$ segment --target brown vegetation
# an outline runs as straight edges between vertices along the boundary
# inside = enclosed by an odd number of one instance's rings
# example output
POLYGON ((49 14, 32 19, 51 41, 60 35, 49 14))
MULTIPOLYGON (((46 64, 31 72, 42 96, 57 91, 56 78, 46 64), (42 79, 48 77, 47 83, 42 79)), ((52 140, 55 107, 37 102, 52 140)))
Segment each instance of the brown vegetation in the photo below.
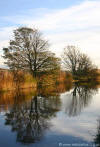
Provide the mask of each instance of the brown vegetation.
POLYGON ((47 86, 37 89, 38 88, 23 89, 8 91, 4 92, 0 92, 0 112, 2 111, 6 111, 11 107, 15 105, 19 105, 24 103, 25 102, 27 103, 28 102, 33 98, 31 97, 38 96, 42 96, 47 98, 51 96, 53 99, 53 97, 70 90, 72 87, 72 83, 68 84, 62 84, 61 82, 61 84, 54 86, 51 85, 47 86))
MULTIPOLYGON (((99 69, 96 73, 95 71, 95 77, 93 72, 92 70, 90 76, 86 77, 79 77, 81 78, 77 80, 73 80, 73 78, 70 72, 60 71, 59 71, 52 73, 48 72, 50 73, 43 73, 37 76, 39 77, 36 79, 33 78, 33 75, 29 74, 31 73, 21 71, 15 72, 14 72, 7 70, 0 70, 0 91, 5 91, 10 90, 21 89, 32 88, 36 88, 37 86, 38 85, 44 88, 46 86, 50 88, 52 92, 52 87, 54 91, 54 87, 57 87, 56 91, 59 86, 62 90, 65 88, 65 89, 69 87, 70 90, 70 84, 71 86, 73 82, 77 82, 81 81, 82 82, 91 81, 96 82, 100 82, 100 71, 99 69), (67 86, 63 87, 62 84, 63 86, 63 84, 67 86)), ((46 89, 47 91, 49 90, 47 89, 46 89)))
POLYGON ((65 84, 72 82, 73 81, 72 74, 71 74, 68 72, 57 70, 59 71, 57 71, 53 73, 49 72, 48 74, 46 73, 43 74, 39 76, 38 81, 39 81, 39 85, 43 86, 48 85, 55 85, 62 84, 67 83, 65 84))
POLYGON ((58 71, 53 73, 49 72, 50 73, 43 73, 37 76, 39 77, 36 79, 33 78, 33 75, 29 74, 31 73, 21 71, 15 72, 14 72, 7 70, 0 70, 0 91, 13 90, 17 89, 21 89, 37 87, 37 84, 44 87, 46 86, 50 86, 50 85, 54 87, 54 86, 64 84, 64 82, 67 86, 72 84, 69 83, 72 83, 72 75, 70 73, 62 71, 58 71))
POLYGON ((32 75, 26 72, 22 73, 24 72, 20 71, 15 73, 16 72, 12 72, 8 70, 0 70, 0 91, 11 90, 17 89, 19 88, 23 88, 36 87, 36 82, 34 78, 33 80, 33 76, 30 76, 32 75))

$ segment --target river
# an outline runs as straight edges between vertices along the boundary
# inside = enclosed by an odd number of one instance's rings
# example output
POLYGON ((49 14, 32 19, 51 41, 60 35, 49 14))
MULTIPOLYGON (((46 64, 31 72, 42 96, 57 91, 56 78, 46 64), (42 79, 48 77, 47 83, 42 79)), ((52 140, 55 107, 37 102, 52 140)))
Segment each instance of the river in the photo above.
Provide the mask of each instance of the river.
POLYGON ((84 147, 87 146, 91 147, 100 146, 100 90, 99 85, 85 84, 84 85, 78 84, 74 84, 76 85, 67 87, 62 85, 58 87, 45 87, 41 89, 37 90, 30 89, 17 91, 11 91, 3 93, 0 93, 0 147, 39 147, 47 147, 72 146, 76 147, 80 146, 84 147))

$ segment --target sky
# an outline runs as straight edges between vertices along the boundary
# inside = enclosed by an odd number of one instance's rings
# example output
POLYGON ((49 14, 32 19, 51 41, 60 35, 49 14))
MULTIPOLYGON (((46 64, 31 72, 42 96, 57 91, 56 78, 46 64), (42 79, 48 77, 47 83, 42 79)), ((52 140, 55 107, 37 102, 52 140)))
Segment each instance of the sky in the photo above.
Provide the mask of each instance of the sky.
POLYGON ((36 28, 40 30, 43 34, 44 38, 48 40, 50 45, 50 50, 56 53, 57 56, 61 56, 62 53, 64 48, 68 45, 74 45, 79 48, 82 52, 88 54, 88 56, 92 59, 93 63, 97 65, 100 69, 100 47, 99 49, 100 43, 100 0, 16 0, 0 0, 0 67, 5 67, 4 63, 4 59, 2 57, 3 53, 1 48, 6 47, 9 45, 9 40, 14 38, 13 37, 13 30, 19 27, 23 27, 23 26, 27 27, 36 28))

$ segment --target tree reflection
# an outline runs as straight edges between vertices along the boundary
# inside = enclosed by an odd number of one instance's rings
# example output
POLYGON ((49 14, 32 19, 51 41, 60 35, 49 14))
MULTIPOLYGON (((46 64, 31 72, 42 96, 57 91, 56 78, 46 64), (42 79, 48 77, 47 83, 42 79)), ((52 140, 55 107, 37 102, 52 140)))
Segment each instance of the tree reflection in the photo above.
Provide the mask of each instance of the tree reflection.
POLYGON ((45 97, 37 96, 33 96, 31 100, 27 102, 27 101, 22 104, 21 105, 17 103, 17 99, 16 99, 14 104, 11 110, 7 113, 6 114, 6 120, 5 124, 7 125, 11 125, 12 129, 12 131, 16 131, 17 133, 17 140, 18 142, 27 143, 34 143, 35 141, 39 141, 43 136, 43 135, 47 128, 48 130, 50 126, 50 124, 48 121, 51 117, 55 116, 57 111, 59 111, 60 105, 61 104, 60 102, 59 95, 55 95, 57 96, 51 96, 47 98, 45 97))
POLYGON ((75 84, 75 86, 69 96, 70 97, 70 101, 71 101, 69 105, 65 108, 66 113, 70 116, 76 116, 80 114, 83 108, 88 106, 91 101, 93 95, 96 94, 97 90, 97 89, 96 85, 90 85, 86 84, 86 85, 75 84))
POLYGON ((94 143, 95 143, 97 147, 100 147, 100 118, 98 121, 97 132, 97 134, 95 136, 94 143))

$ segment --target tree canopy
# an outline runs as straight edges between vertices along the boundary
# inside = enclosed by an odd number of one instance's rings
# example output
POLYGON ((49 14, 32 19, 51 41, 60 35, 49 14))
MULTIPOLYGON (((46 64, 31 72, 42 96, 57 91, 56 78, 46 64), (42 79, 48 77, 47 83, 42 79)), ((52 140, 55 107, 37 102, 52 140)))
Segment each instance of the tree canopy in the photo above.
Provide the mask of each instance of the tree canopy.
POLYGON ((45 40, 39 30, 35 29, 33 29, 25 27, 22 27, 15 30, 14 31, 14 39, 10 41, 10 44, 8 48, 3 48, 4 54, 4 56, 3 56, 6 60, 5 64, 6 63, 10 69, 16 70, 18 69, 31 71, 32 74, 36 75, 37 72, 47 71, 54 70, 60 67, 60 60, 54 56, 56 55, 50 51, 49 50, 49 45, 47 40, 45 40))

